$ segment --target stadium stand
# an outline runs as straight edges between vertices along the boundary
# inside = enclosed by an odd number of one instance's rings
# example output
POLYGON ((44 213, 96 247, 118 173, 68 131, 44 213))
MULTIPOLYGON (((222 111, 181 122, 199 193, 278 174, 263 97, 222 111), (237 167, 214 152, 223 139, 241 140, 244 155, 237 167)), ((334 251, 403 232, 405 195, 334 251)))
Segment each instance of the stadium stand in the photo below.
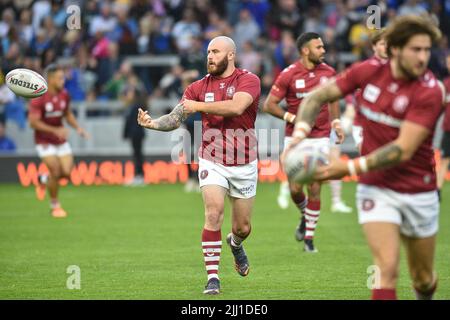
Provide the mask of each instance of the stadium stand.
MULTIPOLYGON (((379 6, 381 26, 385 26, 394 16, 411 13, 428 15, 437 22, 444 35, 450 34, 450 6, 447 1, 430 0, 426 1, 406 0, 371 1, 367 0, 312 1, 308 0, 250 0, 246 1, 204 0, 169 1, 157 0, 1 0, 0 5, 0 49, 1 63, 0 86, 6 73, 16 67, 30 68, 40 72, 51 62, 59 62, 66 67, 67 80, 66 85, 72 96, 74 110, 86 129, 92 133, 92 140, 85 142, 72 135, 71 142, 76 154, 130 154, 129 146, 121 137, 123 124, 124 104, 121 100, 125 89, 134 86, 144 88, 148 95, 151 114, 157 116, 164 114, 174 106, 180 97, 181 80, 186 76, 198 78, 205 74, 204 64, 206 44, 212 37, 223 34, 233 37, 238 45, 238 64, 250 67, 262 80, 263 94, 267 93, 272 82, 281 70, 297 59, 295 39, 302 31, 314 31, 322 34, 327 47, 327 62, 339 71, 352 62, 366 58, 371 54, 366 22, 368 5, 379 6), (68 28, 67 20, 75 18, 68 9, 71 5, 79 6, 81 15, 79 28, 68 28), (124 63, 130 65, 130 70, 122 69, 124 63)), ((24 122, 27 111, 26 102, 13 96, 10 100, 0 100, 0 112, 6 120, 6 132, 16 141, 18 155, 34 155, 31 129, 24 122)), ((171 145, 170 136, 155 132, 148 132, 144 150, 147 155, 169 154, 171 145)), ((449 51, 447 36, 433 51, 430 67, 441 79, 447 75, 444 58, 449 51)), ((258 114, 258 128, 283 128, 283 123, 264 114, 258 114)), ((343 148, 344 152, 354 152, 352 142, 349 138, 343 148)), ((267 147, 264 143, 260 147, 264 153, 267 147)))

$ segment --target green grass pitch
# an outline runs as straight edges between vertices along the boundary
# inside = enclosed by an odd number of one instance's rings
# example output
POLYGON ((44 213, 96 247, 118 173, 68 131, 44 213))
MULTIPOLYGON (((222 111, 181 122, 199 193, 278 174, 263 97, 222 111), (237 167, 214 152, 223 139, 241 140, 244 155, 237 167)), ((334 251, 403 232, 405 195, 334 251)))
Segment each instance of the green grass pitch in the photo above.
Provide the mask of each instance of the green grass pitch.
MULTIPOLYGON (((252 234, 244 244, 252 267, 249 276, 243 279, 234 271, 231 253, 224 244, 220 265, 222 294, 216 297, 205 297, 202 293, 206 278, 200 244, 200 238, 203 222, 203 207, 200 194, 184 194, 182 185, 154 185, 138 188, 116 186, 78 187, 62 187, 61 200, 69 215, 66 219, 54 219, 49 215, 48 202, 37 202, 33 188, 24 188, 17 185, 0 185, 0 299, 369 299, 370 291, 367 287, 368 269, 372 261, 355 214, 330 214, 330 193, 328 185, 324 187, 321 213, 315 242, 320 252, 316 254, 303 253, 301 245, 294 240, 294 231, 299 215, 292 205, 285 211, 279 210, 276 201, 279 184, 259 184, 253 216, 252 234), (65 284, 70 276, 66 269, 71 265, 79 266, 81 273, 81 290, 68 290, 65 284)), ((450 299, 450 188, 448 184, 443 193, 436 260, 436 266, 440 280, 436 299, 450 299)), ((404 255, 402 250, 401 271, 397 295, 402 299, 413 299, 404 255)), ((354 205, 355 183, 345 183, 343 189, 343 196, 347 203, 354 205)), ((227 203, 222 235, 223 241, 230 228, 230 211, 227 203)))

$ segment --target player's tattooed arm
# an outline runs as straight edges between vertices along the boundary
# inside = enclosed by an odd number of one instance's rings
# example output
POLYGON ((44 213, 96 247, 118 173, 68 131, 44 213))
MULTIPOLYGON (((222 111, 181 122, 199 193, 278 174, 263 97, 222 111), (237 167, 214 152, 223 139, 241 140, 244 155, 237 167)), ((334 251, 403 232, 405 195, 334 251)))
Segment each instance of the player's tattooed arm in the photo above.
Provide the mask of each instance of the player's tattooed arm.
MULTIPOLYGON (((318 168, 314 178, 321 181, 326 180, 338 179, 348 175, 357 175, 366 172, 395 166, 402 162, 410 160, 423 142, 432 133, 429 129, 420 124, 408 120, 404 120, 400 128, 400 132, 397 138, 391 142, 373 151, 365 156, 350 160, 344 160, 337 157, 330 159, 329 165, 318 168)), ((370 137, 363 137, 367 139, 370 137)))
POLYGON ((374 151, 366 156, 367 160, 368 169, 371 170, 393 166, 401 162, 410 160, 423 142, 431 133, 429 129, 419 124, 405 120, 401 126, 399 135, 396 140, 374 151))
POLYGON ((367 165, 369 170, 373 170, 381 168, 388 167, 398 164, 402 161, 402 157, 403 151, 400 145, 399 145, 394 142, 384 146, 378 149, 374 152, 367 156, 367 165))
POLYGON ((316 118, 320 111, 322 105, 326 103, 330 103, 336 101, 342 97, 342 92, 336 84, 335 80, 332 80, 314 90, 308 95, 304 98, 297 113, 296 122, 303 121, 307 123, 312 127, 314 123, 316 118))
POLYGON ((171 112, 171 113, 160 117, 156 119, 152 119, 148 113, 148 111, 144 111, 141 109, 139 109, 138 118, 138 124, 146 128, 161 131, 170 131, 179 128, 182 122, 188 118, 189 113, 185 111, 183 104, 178 104, 171 112))
POLYGON ((154 128, 155 130, 166 131, 170 131, 178 128, 181 124, 187 118, 188 114, 184 111, 184 107, 182 104, 178 104, 171 112, 171 113, 160 117, 160 118, 151 121, 154 123, 154 128))

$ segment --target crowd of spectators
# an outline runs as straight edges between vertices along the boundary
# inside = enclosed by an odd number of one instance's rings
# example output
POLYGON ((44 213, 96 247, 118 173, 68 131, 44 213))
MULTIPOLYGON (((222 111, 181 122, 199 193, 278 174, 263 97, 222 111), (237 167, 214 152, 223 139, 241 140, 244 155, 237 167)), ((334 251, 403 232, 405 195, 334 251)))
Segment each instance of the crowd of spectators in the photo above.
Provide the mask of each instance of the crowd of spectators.
MULTIPOLYGON (((386 0, 382 1, 358 0, 194 0, 0 0, 0 51, 1 61, 0 86, 4 81, 4 75, 10 70, 17 67, 25 67, 41 72, 50 62, 63 61, 66 71, 66 86, 70 91, 73 101, 122 99, 131 86, 150 97, 179 96, 183 81, 197 79, 205 74, 206 46, 211 39, 219 35, 228 35, 236 41, 238 65, 261 76, 263 94, 268 92, 273 81, 280 71, 298 58, 295 39, 302 32, 313 31, 321 34, 327 48, 327 62, 340 71, 353 61, 363 59, 371 55, 370 47, 367 8, 371 5, 378 5, 380 26, 385 26, 396 16, 406 14, 428 15, 439 25, 444 35, 450 35, 450 0, 386 0), (126 56, 175 55, 180 58, 178 65, 164 66, 134 66, 125 60, 126 56), (76 22, 73 11, 66 10, 71 5, 79 6, 80 22, 79 28, 67 24, 68 18, 76 22)), ((449 50, 448 38, 444 36, 440 43, 433 49, 430 67, 440 78, 446 76, 445 57, 449 50)), ((23 120, 11 111, 15 108, 26 110, 24 102, 11 100, 0 101, 0 111, 8 118, 14 116, 19 124, 23 126, 23 120), (8 103, 15 104, 13 109, 8 103)))

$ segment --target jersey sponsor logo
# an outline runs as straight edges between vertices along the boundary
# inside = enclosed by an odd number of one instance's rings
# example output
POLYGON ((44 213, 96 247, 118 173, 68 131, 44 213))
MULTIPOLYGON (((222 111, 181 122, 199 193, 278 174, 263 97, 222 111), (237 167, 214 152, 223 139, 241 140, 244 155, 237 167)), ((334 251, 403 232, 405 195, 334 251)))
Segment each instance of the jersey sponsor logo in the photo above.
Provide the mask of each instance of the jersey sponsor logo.
POLYGON ((51 112, 53 109, 53 104, 51 102, 47 102, 45 105, 45 111, 47 112, 51 112))
POLYGON ((299 88, 305 88, 305 80, 303 79, 297 79, 295 83, 295 87, 298 89, 299 88))
POLYGON ((371 84, 368 84, 365 88, 363 92, 363 98, 372 103, 375 103, 379 96, 381 91, 380 88, 377 87, 371 84))
POLYGON ((362 202, 362 210, 364 211, 368 211, 372 210, 375 206, 375 204, 374 200, 370 199, 363 199, 362 202))
POLYGON ((205 94, 205 102, 212 102, 216 101, 214 99, 214 93, 210 92, 209 92, 205 94))
POLYGON ((208 175, 208 170, 202 170, 200 174, 200 177, 203 181, 208 175))
POLYGON ((301 99, 307 96, 307 94, 308 96, 310 92, 300 92, 296 93, 296 98, 301 99))
POLYGON ((373 111, 367 107, 363 105, 362 104, 360 108, 361 114, 362 114, 368 119, 378 123, 384 124, 391 127, 398 128, 401 126, 402 120, 401 120, 380 112, 373 111))
POLYGON ((408 105, 409 104, 409 100, 407 96, 403 95, 401 95, 396 97, 393 103, 393 108, 396 112, 401 113, 403 113, 408 105))
POLYGON ((50 112, 46 112, 45 117, 48 118, 62 117, 63 115, 63 111, 58 110, 56 111, 50 112))
POLYGON ((235 92, 235 87, 233 86, 231 86, 227 88, 227 96, 229 97, 233 97, 233 96, 235 92))

